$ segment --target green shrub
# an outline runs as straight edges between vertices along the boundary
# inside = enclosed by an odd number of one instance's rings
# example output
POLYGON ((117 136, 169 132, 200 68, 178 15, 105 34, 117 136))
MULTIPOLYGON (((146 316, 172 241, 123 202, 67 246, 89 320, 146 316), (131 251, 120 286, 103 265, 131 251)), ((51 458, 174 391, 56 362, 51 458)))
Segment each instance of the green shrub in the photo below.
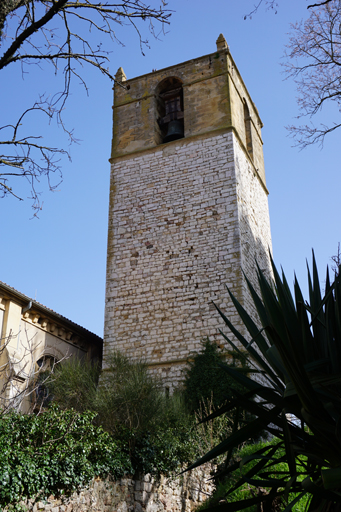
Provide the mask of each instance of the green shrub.
POLYGON ((147 366, 143 361, 131 361, 119 352, 113 352, 107 359, 107 368, 101 373, 100 384, 98 385, 100 372, 98 367, 93 365, 88 361, 81 361, 75 358, 70 358, 55 367, 49 388, 55 402, 63 409, 73 408, 80 412, 87 410, 95 412, 96 416, 95 422, 112 434, 116 434, 126 429, 133 432, 142 431, 153 429, 153 425, 159 422, 164 408, 165 397, 161 382, 149 373, 147 366))
MULTIPOLYGON (((184 389, 184 397, 197 418, 199 432, 198 441, 200 446, 199 450, 201 454, 205 451, 211 450, 215 444, 219 443, 232 433, 233 420, 237 419, 237 425, 243 425, 253 417, 242 407, 237 410, 231 411, 223 416, 219 416, 202 423, 205 417, 209 417, 236 393, 243 393, 246 389, 222 369, 222 362, 233 368, 238 368, 242 373, 247 373, 248 369, 242 354, 234 352, 227 355, 230 359, 226 364, 224 355, 218 345, 207 338, 202 343, 202 351, 194 355, 188 363, 188 367, 185 372, 184 389)), ((215 462, 220 463, 222 458, 217 456, 215 462)))
POLYGON ((114 433, 120 432, 123 427, 134 433, 154 430, 156 425, 160 420, 164 407, 165 395, 161 381, 150 373, 145 362, 141 361, 131 361, 125 356, 119 352, 113 352, 106 360, 107 366, 101 377, 100 385, 97 390, 95 408, 99 415, 98 419, 101 425, 107 430, 114 433))
MULTIPOLYGON (((198 450, 201 456, 202 455, 213 448, 216 444, 221 442, 228 434, 232 432, 233 425, 231 419, 228 415, 223 415, 207 420, 205 419, 212 415, 215 411, 213 404, 213 399, 204 401, 202 401, 199 408, 195 413, 197 424, 197 440, 198 450)), ((215 462, 215 463, 219 464, 222 460, 219 456, 215 462)))
POLYGON ((162 426, 174 426, 188 418, 188 408, 181 393, 174 393, 171 397, 166 396, 162 383, 158 378, 149 372, 147 364, 142 361, 132 361, 119 352, 113 352, 107 359, 107 367, 101 374, 99 386, 99 371, 97 367, 93 367, 90 362, 70 358, 56 367, 49 383, 49 388, 55 402, 63 409, 73 408, 78 411, 90 410, 97 413, 96 423, 101 425, 104 429, 112 433, 121 432, 125 429, 135 433, 157 430, 162 426))
POLYGON ((93 365, 89 360, 81 360, 75 357, 71 357, 55 365, 53 369, 53 374, 48 381, 48 389, 53 401, 59 404, 60 408, 65 409, 69 409, 73 408, 79 412, 84 412, 88 410, 95 410, 96 395, 100 372, 99 364, 93 365))
POLYGON ((162 474, 167 475, 178 471, 194 457, 198 455, 198 438, 194 423, 193 422, 192 429, 188 429, 181 425, 172 428, 166 427, 153 433, 147 433, 143 436, 141 436, 135 446, 132 458, 132 462, 146 473, 150 473, 154 475, 158 475, 162 474))
MULTIPOLYGON (((255 467, 258 461, 256 458, 252 458, 252 454, 257 451, 266 449, 267 447, 271 448, 277 441, 275 437, 274 439, 268 442, 259 442, 255 444, 247 444, 236 451, 230 464, 237 466, 235 470, 230 473, 229 476, 219 483, 216 490, 211 497, 200 506, 198 510, 205 510, 222 504, 226 501, 226 496, 229 492, 228 499, 229 503, 241 502, 268 493, 268 491, 262 487, 261 482, 259 487, 250 484, 246 481, 234 491, 233 488, 248 471, 255 467)), ((284 473, 288 472, 289 468, 287 462, 274 462, 268 477, 278 478, 284 473)), ((292 510, 295 512, 305 512, 305 508, 308 500, 307 495, 295 505, 292 510)), ((280 510, 284 510, 285 506, 283 500, 279 498, 272 505, 271 511, 280 510)), ((245 508, 245 512, 257 512, 259 505, 255 504, 245 508)), ((285 458, 285 451, 283 448, 278 454, 285 458)), ((292 492, 289 499, 294 500, 296 495, 292 492)), ((302 477, 297 480, 303 480, 304 476, 302 473, 302 477)), ((259 474, 258 478, 261 478, 259 474)))
MULTIPOLYGON (((193 355, 193 357, 188 363, 188 367, 185 372, 184 389, 185 398, 195 412, 199 410, 203 403, 207 404, 211 402, 214 409, 220 407, 226 400, 230 398, 234 388, 241 392, 245 389, 240 385, 223 370, 220 366, 224 359, 222 351, 215 342, 211 342, 208 338, 201 343, 203 347, 201 351, 193 355)), ((228 364, 235 367, 245 368, 244 362, 239 354, 238 357, 228 364)))
POLYGON ((62 411, 55 406, 39 415, 23 415, 13 412, 0 417, 0 505, 14 504, 24 497, 45 497, 51 494, 58 494, 71 491, 85 485, 95 476, 105 476, 110 474, 117 478, 133 470, 128 456, 121 448, 119 443, 115 442, 108 433, 104 432, 102 428, 94 426, 93 422, 94 414, 88 413, 81 414, 71 410, 62 411))
MULTIPOLYGON (((86 362, 79 363, 76 359, 70 359, 59 365, 54 373, 51 388, 54 399, 62 408, 73 407, 81 411, 87 408, 95 413, 94 420, 95 424, 100 425, 125 447, 131 459, 133 470, 156 474, 174 472, 194 458, 202 455, 215 444, 221 441, 231 430, 231 422, 229 417, 221 417, 203 424, 201 420, 215 409, 212 400, 201 400, 197 411, 190 413, 185 393, 179 391, 170 396, 165 394, 161 381, 150 373, 144 361, 131 361, 119 352, 114 352, 107 359, 107 367, 102 373, 98 384, 98 371, 86 362)), ((221 361, 219 349, 208 341, 206 341, 203 362, 207 362, 206 354, 212 354, 215 366, 211 365, 210 372, 221 374, 217 363, 221 361)), ((230 378, 223 380, 230 383, 230 378)), ((201 353, 197 359, 202 360, 201 353)))
MULTIPOLYGON (((258 462, 246 475, 249 484, 258 487, 260 478, 268 491, 266 495, 253 497, 252 504, 261 504, 269 510, 275 499, 285 499, 295 494, 295 499, 290 501, 285 510, 289 511, 301 499, 309 499, 307 509, 312 512, 318 511, 336 511, 340 509, 341 497, 341 446, 340 441, 341 395, 341 275, 338 271, 331 283, 328 268, 325 282, 324 293, 322 293, 315 259, 313 254, 312 274, 308 267, 309 302, 304 300, 299 284, 295 278, 293 296, 284 273, 280 275, 272 261, 274 282, 270 282, 258 267, 258 293, 246 278, 259 320, 258 326, 230 291, 230 297, 249 333, 247 338, 237 330, 223 312, 217 308, 222 318, 239 343, 248 351, 250 362, 256 369, 247 377, 229 366, 224 367, 226 372, 249 391, 230 400, 217 414, 223 414, 243 404, 245 408, 255 415, 252 421, 236 430, 208 453, 190 467, 192 468, 231 451, 254 435, 264 430, 277 437, 273 446, 265 451, 255 450, 252 457, 258 462), (288 464, 283 472, 272 478, 274 462, 288 464), (258 400, 250 400, 256 393, 258 400), (258 378, 262 372, 262 381, 258 378)), ((225 511, 241 510, 251 503, 244 500, 231 504, 227 493, 225 511)), ((238 351, 235 342, 224 335, 232 347, 238 351)), ((224 477, 232 470, 231 466, 225 469, 224 477)))
POLYGON ((80 363, 73 358, 59 365, 52 377, 51 391, 54 396, 54 401, 63 408, 73 407, 78 410, 83 411, 85 407, 95 413, 94 420, 95 424, 100 425, 125 447, 131 458, 133 470, 156 474, 173 472, 193 458, 201 454, 198 434, 195 428, 195 416, 188 413, 188 409, 182 394, 175 392, 172 396, 167 396, 160 380, 151 374, 143 361, 131 361, 119 352, 114 352, 107 359, 107 369, 101 373, 99 385, 97 386, 98 375, 95 369, 87 362, 80 363))

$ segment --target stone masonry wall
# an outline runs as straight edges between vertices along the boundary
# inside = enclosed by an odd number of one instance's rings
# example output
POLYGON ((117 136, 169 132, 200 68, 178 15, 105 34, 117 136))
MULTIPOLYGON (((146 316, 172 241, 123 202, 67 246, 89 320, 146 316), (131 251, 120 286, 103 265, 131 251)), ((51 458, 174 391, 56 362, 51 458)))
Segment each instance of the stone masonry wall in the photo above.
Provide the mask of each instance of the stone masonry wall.
POLYGON ((242 140, 246 149, 247 146, 245 124, 244 102, 246 103, 250 116, 250 127, 252 142, 252 159, 259 176, 265 184, 266 182, 265 175, 263 151, 263 143, 261 135, 261 127, 263 126, 257 110, 251 99, 244 83, 238 71, 236 71, 234 62, 232 60, 229 65, 229 93, 231 105, 232 119, 232 123, 241 140, 242 140))
POLYGON ((208 336, 222 344, 223 340, 218 331, 222 323, 212 304, 213 300, 222 307, 236 326, 240 325, 240 320, 228 298, 226 283, 241 302, 246 301, 241 266, 254 277, 252 266, 255 257, 264 252, 260 239, 268 220, 266 192, 262 187, 250 164, 246 165, 247 158, 232 131, 222 132, 212 135, 178 140, 150 151, 118 159, 112 163, 112 184, 109 219, 104 366, 106 354, 110 349, 119 349, 130 357, 143 357, 159 372, 167 386, 177 384, 181 378, 181 371, 191 351, 200 351, 202 338, 208 336), (249 221, 248 236, 244 235, 244 225, 249 221), (252 204, 246 207, 249 198, 252 204))
MULTIPOLYGON (((128 80, 124 80, 122 88, 117 82, 114 87, 112 158, 137 151, 155 148, 159 142, 155 125, 158 115, 156 109, 157 102, 156 93, 159 84, 165 79, 171 76, 181 80, 183 87, 185 126, 185 138, 231 125, 228 94, 227 55, 225 50, 218 54, 208 55, 145 75, 128 80)), ((122 81, 122 73, 115 78, 122 81)))
POLYGON ((156 480, 149 475, 140 475, 137 479, 123 478, 118 481, 94 479, 87 488, 75 493, 70 497, 58 498, 51 496, 43 500, 29 500, 22 503, 28 512, 190 512, 212 493, 213 487, 210 475, 211 466, 209 464, 175 478, 162 477, 156 480))
MULTIPOLYGON (((262 182, 257 175, 257 172, 247 156, 237 138, 234 138, 234 148, 237 190, 238 214, 240 226, 241 240, 241 266, 246 275, 256 289, 258 289, 257 283, 256 262, 268 278, 272 277, 270 258, 269 251, 272 252, 272 245, 267 193, 262 182)), ((245 279, 242 280, 243 292, 243 304, 247 311, 256 319, 257 315, 256 310, 247 286, 245 279)))

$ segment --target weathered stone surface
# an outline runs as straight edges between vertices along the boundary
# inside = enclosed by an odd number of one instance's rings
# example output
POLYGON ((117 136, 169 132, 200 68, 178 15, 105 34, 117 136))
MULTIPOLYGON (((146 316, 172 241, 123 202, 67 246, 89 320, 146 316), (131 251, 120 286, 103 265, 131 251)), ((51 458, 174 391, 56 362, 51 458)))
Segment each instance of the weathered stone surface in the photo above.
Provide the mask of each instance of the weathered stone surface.
POLYGON ((128 478, 121 479, 120 481, 94 479, 87 488, 80 491, 67 498, 59 498, 49 497, 46 502, 30 500, 23 502, 28 512, 125 512, 190 512, 212 492, 213 486, 209 476, 213 466, 207 465, 175 478, 163 477, 157 480, 147 475, 141 475, 135 481, 128 478), (149 486, 142 491, 135 491, 145 486, 149 486))
POLYGON ((222 343, 218 330, 223 324, 211 305, 212 301, 223 306, 235 324, 239 324, 239 318, 227 297, 226 284, 241 302, 250 306, 249 296, 243 282, 241 268, 255 282, 255 258, 263 269, 269 267, 268 252, 271 242, 266 193, 254 169, 233 133, 228 133, 193 141, 181 140, 176 143, 176 159, 167 157, 169 149, 166 145, 157 152, 125 160, 123 168, 122 162, 114 163, 112 171, 116 189, 113 207, 110 213, 107 278, 105 350, 117 348, 130 357, 145 357, 150 364, 155 364, 168 386, 181 379, 181 365, 191 351, 200 350, 200 341, 205 335, 222 343))
POLYGON ((232 58, 225 40, 219 35, 217 52, 143 76, 124 81, 125 88, 115 85, 113 143, 112 147, 104 347, 104 367, 107 353, 112 349, 119 349, 131 358, 145 358, 151 368, 159 374, 169 388, 180 382, 184 365, 191 352, 200 350, 202 337, 209 337, 224 346, 219 330, 223 325, 211 301, 223 307, 232 323, 243 331, 243 327, 226 291, 226 285, 251 314, 255 314, 242 272, 256 285, 255 259, 263 270, 270 272, 269 253, 271 240, 261 134, 261 120, 232 58), (158 88, 161 81, 173 78, 182 84, 183 100, 184 138, 160 145, 160 130, 158 126, 158 88))

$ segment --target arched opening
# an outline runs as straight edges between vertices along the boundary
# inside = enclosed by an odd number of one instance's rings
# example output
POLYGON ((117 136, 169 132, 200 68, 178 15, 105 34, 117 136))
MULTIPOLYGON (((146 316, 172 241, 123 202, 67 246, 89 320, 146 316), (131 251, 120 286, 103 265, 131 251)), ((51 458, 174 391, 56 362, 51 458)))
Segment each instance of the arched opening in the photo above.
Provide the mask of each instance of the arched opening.
POLYGON ((246 147, 248 152, 252 160, 253 160, 253 147, 252 143, 251 122, 251 118, 248 106, 246 101, 244 97, 243 107, 244 109, 244 123, 245 127, 246 147))
POLYGON ((160 82, 156 90, 156 99, 157 121, 158 143, 167 143, 184 137, 184 120, 183 97, 183 92, 182 83, 177 77, 170 77, 160 82))
POLYGON ((49 388, 49 384, 50 376, 53 371, 54 367, 58 360, 54 356, 48 355, 43 355, 40 359, 36 361, 35 376, 32 384, 34 391, 31 396, 33 400, 33 412, 38 412, 47 407, 53 398, 50 392, 49 388))

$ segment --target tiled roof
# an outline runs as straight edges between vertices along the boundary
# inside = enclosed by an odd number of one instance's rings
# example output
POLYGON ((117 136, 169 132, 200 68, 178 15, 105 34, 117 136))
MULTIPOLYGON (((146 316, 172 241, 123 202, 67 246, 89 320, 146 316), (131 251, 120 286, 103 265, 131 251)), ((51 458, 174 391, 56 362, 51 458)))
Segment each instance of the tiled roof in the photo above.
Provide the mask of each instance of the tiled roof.
POLYGON ((102 343, 102 338, 83 327, 78 324, 59 314, 35 300, 31 298, 20 292, 14 288, 1 281, 0 282, 0 291, 2 289, 9 293, 26 302, 32 302, 32 306, 36 308, 44 311, 51 316, 53 316, 60 321, 67 324, 74 329, 78 330, 83 332, 83 335, 87 335, 94 339, 98 338, 97 339, 98 342, 102 343))

